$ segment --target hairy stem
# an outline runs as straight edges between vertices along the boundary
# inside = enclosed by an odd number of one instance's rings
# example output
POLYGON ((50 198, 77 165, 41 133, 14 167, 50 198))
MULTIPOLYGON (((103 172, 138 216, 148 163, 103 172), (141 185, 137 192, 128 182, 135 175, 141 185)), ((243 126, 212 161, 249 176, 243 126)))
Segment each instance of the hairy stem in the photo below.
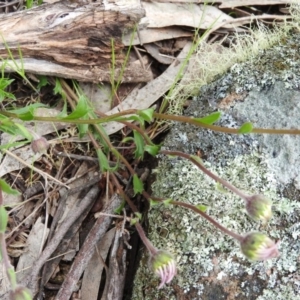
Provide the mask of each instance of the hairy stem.
POLYGON ((243 236, 236 233, 226 228, 219 223, 211 217, 204 212, 199 209, 193 205, 191 205, 191 204, 178 201, 171 201, 170 204, 174 204, 175 205, 184 207, 194 211, 199 214, 204 218, 211 223, 217 228, 224 232, 226 234, 230 236, 240 242, 242 241, 243 237, 243 236))
POLYGON ((223 185, 234 193, 236 194, 246 201, 250 200, 249 199, 249 196, 244 193, 234 186, 227 181, 219 177, 210 171, 201 163, 195 159, 190 155, 179 151, 175 151, 161 150, 160 153, 168 155, 174 155, 179 156, 185 158, 189 160, 194 164, 204 173, 210 177, 217 182, 221 183, 223 185))

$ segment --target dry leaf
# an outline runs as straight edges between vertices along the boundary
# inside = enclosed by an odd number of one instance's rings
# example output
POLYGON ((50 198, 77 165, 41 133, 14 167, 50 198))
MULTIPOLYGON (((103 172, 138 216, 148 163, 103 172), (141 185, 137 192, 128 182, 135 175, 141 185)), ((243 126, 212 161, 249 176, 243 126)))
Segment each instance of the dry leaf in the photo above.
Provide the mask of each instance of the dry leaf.
POLYGON ((104 237, 100 240, 94 253, 84 273, 82 283, 81 293, 82 299, 97 300, 101 278, 104 266, 102 262, 105 262, 111 245, 115 234, 116 228, 112 228, 111 230, 106 233, 104 237))
POLYGON ((27 242, 27 248, 21 256, 18 263, 17 268, 17 276, 18 282, 21 282, 25 277, 30 275, 32 266, 35 262, 39 256, 42 249, 44 243, 47 237, 49 230, 42 222, 42 218, 39 217, 33 227, 28 237, 27 242))
MULTIPOLYGON (((164 3, 148 2, 144 2, 143 5, 146 11, 146 16, 140 21, 144 23, 148 23, 147 28, 157 28, 173 26, 175 25, 180 26, 187 26, 195 28, 207 29, 213 26, 217 26, 225 21, 233 20, 234 19, 217 8, 213 6, 207 5, 198 5, 190 3, 164 3)), ((229 24, 223 26, 226 28, 232 28, 233 26, 229 24)))

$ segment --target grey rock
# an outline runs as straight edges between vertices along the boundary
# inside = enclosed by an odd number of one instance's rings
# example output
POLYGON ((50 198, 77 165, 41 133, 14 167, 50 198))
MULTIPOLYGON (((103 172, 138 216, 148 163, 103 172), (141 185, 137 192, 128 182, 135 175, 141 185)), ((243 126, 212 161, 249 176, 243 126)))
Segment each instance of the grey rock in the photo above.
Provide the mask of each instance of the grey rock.
MULTIPOLYGON (((162 157, 156 171, 157 179, 153 186, 155 196, 170 198, 194 204, 202 204, 208 206, 208 214, 230 229, 241 234, 253 231, 262 231, 275 240, 281 239, 280 249, 281 256, 277 259, 253 263, 244 258, 239 249, 239 245, 231 238, 224 235, 196 214, 179 207, 160 205, 152 207, 149 214, 150 233, 149 238, 159 248, 167 249, 176 256, 179 271, 175 279, 167 287, 157 291, 159 280, 147 269, 146 259, 142 260, 136 276, 133 299, 248 299, 268 300, 273 299, 300 299, 300 140, 300 136, 284 135, 233 135, 214 132, 186 124, 175 124, 164 142, 164 149, 177 150, 192 154, 201 153, 205 166, 240 189, 249 193, 261 193, 271 198, 274 204, 274 215, 267 227, 254 222, 245 214, 243 202, 239 197, 217 185, 194 166, 183 159, 162 157)), ((244 63, 234 65, 229 72, 211 84, 202 88, 201 95, 194 100, 185 113, 187 116, 202 117, 217 110, 223 113, 218 125, 229 127, 240 127, 244 122, 251 121, 255 127, 276 128, 300 128, 300 53, 299 49, 300 35, 294 34, 279 45, 264 51, 256 58, 244 63)))

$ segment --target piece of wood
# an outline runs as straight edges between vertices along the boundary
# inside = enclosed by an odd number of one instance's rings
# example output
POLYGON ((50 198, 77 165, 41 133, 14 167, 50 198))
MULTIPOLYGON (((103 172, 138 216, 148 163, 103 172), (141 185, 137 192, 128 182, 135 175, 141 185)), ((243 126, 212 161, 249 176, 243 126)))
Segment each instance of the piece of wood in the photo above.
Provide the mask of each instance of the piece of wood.
POLYGON ((101 300, 108 300, 112 299, 117 300, 123 300, 123 291, 125 282, 126 270, 127 269, 126 262, 126 258, 129 236, 129 234, 121 228, 117 226, 117 228, 109 260, 109 268, 106 279, 105 286, 101 300))
MULTIPOLYGON (((6 63, 6 70, 14 71, 18 68, 38 74, 61 76, 67 78, 74 78, 78 80, 95 82, 106 81, 111 82, 112 76, 118 78, 125 60, 126 53, 122 41, 122 37, 125 33, 134 32, 135 27, 144 15, 144 11, 138 0, 127 1, 121 0, 108 1, 104 0, 100 3, 85 3, 70 2, 65 0, 56 3, 42 5, 29 10, 12 13, 0 17, 0 31, 2 36, 0 44, 0 55, 2 59, 10 59, 9 64, 6 63), (17 61, 17 68, 12 59, 17 61), (112 69, 114 63, 114 72, 112 69)), ((152 73, 130 64, 124 68, 122 82, 146 82, 152 79, 152 73)))
POLYGON ((103 272, 104 266, 103 262, 105 262, 110 248, 112 244, 114 237, 115 237, 116 227, 114 227, 107 232, 102 239, 98 242, 96 246, 96 250, 90 260, 86 268, 82 279, 81 294, 81 299, 97 300, 102 276, 103 272))

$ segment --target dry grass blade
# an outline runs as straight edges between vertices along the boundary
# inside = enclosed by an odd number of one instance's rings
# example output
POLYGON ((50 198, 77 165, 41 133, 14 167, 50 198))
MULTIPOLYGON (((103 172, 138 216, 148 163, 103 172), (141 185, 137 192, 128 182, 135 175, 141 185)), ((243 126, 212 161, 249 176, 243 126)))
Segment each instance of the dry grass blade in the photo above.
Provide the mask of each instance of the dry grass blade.
POLYGON ((9 150, 5 150, 5 153, 10 156, 14 158, 14 159, 18 161, 25 166, 29 167, 29 168, 43 176, 46 180, 47 179, 67 188, 68 190, 69 188, 68 186, 57 179, 46 173, 31 165, 20 158, 10 151, 9 150))

